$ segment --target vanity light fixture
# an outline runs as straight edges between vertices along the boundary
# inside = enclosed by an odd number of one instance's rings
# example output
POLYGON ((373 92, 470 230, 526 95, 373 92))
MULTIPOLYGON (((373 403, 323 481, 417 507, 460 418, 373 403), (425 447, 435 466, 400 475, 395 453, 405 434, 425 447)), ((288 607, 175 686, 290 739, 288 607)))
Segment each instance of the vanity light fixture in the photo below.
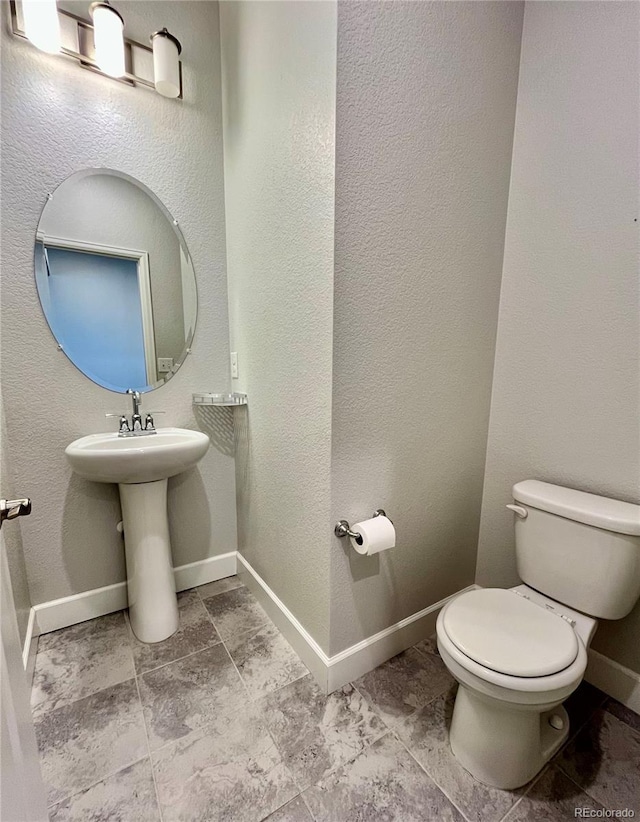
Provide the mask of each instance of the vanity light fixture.
POLYGON ((61 48, 60 28, 56 0, 23 0, 22 7, 25 35, 37 48, 45 52, 54 54, 59 52, 61 48))
POLYGON ((14 36, 30 41, 41 50, 74 59, 82 68, 111 77, 119 82, 132 86, 142 86, 155 90, 165 97, 182 99, 182 67, 180 59, 181 44, 165 27, 151 36, 153 48, 124 36, 124 21, 122 15, 106 0, 99 0, 90 5, 90 21, 58 6, 55 0, 9 0, 12 29, 14 36))
POLYGON ((166 97, 175 98, 181 94, 181 66, 179 58, 182 49, 180 41, 168 31, 166 27, 150 36, 153 49, 154 77, 156 91, 166 97))
POLYGON ((91 3, 90 12, 93 21, 95 53, 95 59, 100 70, 112 77, 119 78, 125 74, 125 52, 123 32, 124 28, 124 20, 117 10, 111 6, 107 0, 91 3))

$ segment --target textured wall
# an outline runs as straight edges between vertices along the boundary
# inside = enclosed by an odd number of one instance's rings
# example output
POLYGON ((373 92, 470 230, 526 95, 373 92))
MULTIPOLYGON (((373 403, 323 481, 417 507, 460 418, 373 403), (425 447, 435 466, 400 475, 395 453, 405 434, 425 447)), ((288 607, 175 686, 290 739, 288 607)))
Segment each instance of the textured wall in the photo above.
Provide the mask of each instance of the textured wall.
MULTIPOLYGON (((114 530, 120 515, 117 487, 90 483, 72 475, 62 451, 75 437, 109 428, 103 413, 126 407, 122 397, 100 388, 81 375, 56 348, 39 306, 33 276, 33 245, 37 223, 48 192, 75 170, 103 165, 125 171, 152 188, 180 223, 193 258, 198 283, 200 316, 192 353, 175 378, 148 398, 144 406, 167 411, 161 424, 195 427, 190 394, 197 390, 225 390, 229 387, 227 297, 226 285, 218 16, 216 4, 208 2, 122 2, 117 5, 127 21, 127 34, 144 42, 150 33, 166 25, 184 44, 185 101, 170 101, 148 90, 134 89, 80 69, 74 62, 48 56, 6 33, 8 4, 2 4, 2 376, 9 451, 16 490, 33 497, 33 514, 21 524, 32 602, 37 603, 124 580, 123 545, 114 530)), ((170 481, 169 506, 176 566, 236 548, 234 463, 227 448, 212 448, 197 469, 170 481)), ((86 15, 87 2, 73 7, 86 15)))
POLYGON ((127 180, 110 174, 84 176, 60 187, 46 208, 40 221, 39 230, 50 236, 148 252, 151 290, 152 295, 156 357, 171 357, 177 360, 184 351, 185 339, 180 252, 180 244, 163 212, 145 192, 127 180))
MULTIPOLYGON (((6 554, 20 640, 22 644, 25 638, 31 605, 22 540, 21 518, 4 524, 0 536, 0 551, 6 554)), ((19 489, 15 487, 10 469, 11 462, 7 442, 7 438, 2 399, 0 398, 0 497, 10 499, 23 496, 19 489)), ((0 286, 0 296, 2 291, 0 286)))
MULTIPOLYGON (((526 6, 492 406, 476 581, 484 585, 509 585, 516 581, 512 516, 505 508, 513 482, 531 477, 630 501, 640 502, 639 354, 640 338, 637 223, 638 169, 637 143, 639 92, 638 38, 640 7, 637 3, 597 2, 531 3, 526 6)), ((640 610, 640 606, 621 623, 601 623, 593 647, 640 672, 640 610)))
POLYGON ((224 108, 225 178, 231 345, 239 353, 240 375, 233 388, 249 393, 249 412, 236 411, 238 449, 237 462, 239 544, 241 551, 321 645, 327 646, 330 520, 330 445, 334 192, 335 59, 336 3, 227 2, 220 5, 224 108))
POLYGON ((422 3, 347 2, 339 4, 336 178, 336 232, 332 479, 332 520, 344 517, 356 522, 382 505, 397 525, 397 548, 374 558, 360 558, 342 541, 332 540, 331 605, 331 652, 336 652, 473 582, 478 532, 517 85, 522 3, 422 3))

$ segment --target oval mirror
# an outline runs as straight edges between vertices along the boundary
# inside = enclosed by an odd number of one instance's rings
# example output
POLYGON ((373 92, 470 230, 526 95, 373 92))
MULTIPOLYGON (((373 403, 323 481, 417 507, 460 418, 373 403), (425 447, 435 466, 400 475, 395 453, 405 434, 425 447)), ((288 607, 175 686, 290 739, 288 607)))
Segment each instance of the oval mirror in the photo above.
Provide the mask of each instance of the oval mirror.
POLYGON ((174 375, 187 355, 194 334, 197 314, 197 298, 195 274, 185 241, 170 213, 152 192, 133 177, 108 169, 88 169, 69 176, 55 191, 43 209, 36 236, 35 253, 35 278, 42 309, 56 341, 73 364, 92 381, 110 390, 124 393, 128 388, 146 392, 161 385, 174 375))

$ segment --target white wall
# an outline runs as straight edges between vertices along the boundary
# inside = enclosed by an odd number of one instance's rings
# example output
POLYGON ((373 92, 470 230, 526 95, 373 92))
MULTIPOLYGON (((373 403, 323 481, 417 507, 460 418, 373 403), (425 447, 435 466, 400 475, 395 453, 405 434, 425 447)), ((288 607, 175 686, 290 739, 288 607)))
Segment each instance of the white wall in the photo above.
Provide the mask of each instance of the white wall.
MULTIPOLYGON (((22 539, 22 519, 16 519, 5 523, 0 534, 0 552, 6 555, 7 568, 11 587, 13 604, 20 642, 24 642, 26 634, 31 606, 31 599, 28 584, 22 539)), ((7 444, 7 437, 2 399, 0 395, 0 497, 7 499, 13 499, 25 496, 15 485, 10 470, 11 460, 7 444)))
MULTIPOLYGON (((72 475, 63 454, 66 445, 80 435, 106 430, 114 422, 105 420, 103 413, 127 408, 122 398, 91 383, 57 350, 38 303, 33 274, 33 247, 37 223, 48 193, 73 172, 85 167, 108 166, 131 174, 154 191, 180 223, 193 258, 199 290, 200 318, 191 355, 174 379, 147 399, 145 406, 167 411, 161 424, 195 427, 190 394, 197 390, 228 390, 228 333, 225 252, 218 14, 215 2, 119 2, 128 35, 142 41, 165 24, 183 43, 185 101, 170 101, 146 89, 134 89, 79 68, 73 61, 50 57, 7 33, 8 4, 2 4, 2 373, 8 444, 15 488, 33 499, 33 514, 21 524, 29 583, 34 604, 124 580, 123 545, 114 528, 120 516, 117 487, 90 483, 72 475)), ((234 462, 228 450, 212 447, 198 468, 170 481, 169 506, 175 565, 236 549, 234 462)), ((87 3, 78 3, 73 8, 86 16, 87 3)))
POLYGON ((383 506, 397 527, 397 548, 373 558, 359 557, 344 541, 333 540, 331 584, 331 650, 333 654, 473 582, 479 521, 516 96, 522 14, 522 3, 431 2, 411 3, 349 2, 339 3, 336 177, 336 245, 332 447, 332 521, 344 517, 354 523, 383 506))
MULTIPOLYGON (((638 139, 640 5, 630 2, 530 2, 526 4, 492 404, 476 579, 482 585, 509 585, 516 581, 512 515, 505 509, 513 482, 531 477, 634 502, 640 501, 640 449, 639 378, 640 334, 638 248, 638 139)), ((640 610, 640 606, 621 623, 601 623, 593 647, 640 672, 640 610)))
POLYGON ((332 2, 225 2, 220 5, 224 107, 225 181, 231 346, 239 355, 240 376, 233 389, 249 393, 248 414, 236 409, 239 549, 320 644, 327 648, 330 523, 330 453, 333 270, 336 5, 332 2))

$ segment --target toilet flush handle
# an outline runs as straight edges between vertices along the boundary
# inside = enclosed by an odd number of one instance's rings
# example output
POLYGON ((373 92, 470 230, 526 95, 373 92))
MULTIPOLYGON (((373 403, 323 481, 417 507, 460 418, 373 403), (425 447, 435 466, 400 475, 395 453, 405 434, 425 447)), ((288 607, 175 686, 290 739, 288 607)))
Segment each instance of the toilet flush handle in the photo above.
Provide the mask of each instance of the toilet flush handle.
POLYGON ((528 512, 526 508, 522 506, 514 504, 507 504, 506 508, 512 511, 521 519, 526 519, 528 515, 528 512))

